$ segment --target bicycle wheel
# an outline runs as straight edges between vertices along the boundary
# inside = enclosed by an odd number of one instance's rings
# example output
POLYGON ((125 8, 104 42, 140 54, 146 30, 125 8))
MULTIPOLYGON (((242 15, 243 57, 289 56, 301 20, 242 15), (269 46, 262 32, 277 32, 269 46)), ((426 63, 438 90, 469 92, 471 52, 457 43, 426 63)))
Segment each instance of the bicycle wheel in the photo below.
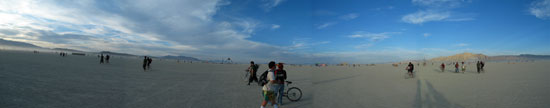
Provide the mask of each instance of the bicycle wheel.
POLYGON ((302 91, 298 88, 296 87, 292 87, 288 89, 286 93, 286 97, 291 101, 296 101, 300 100, 302 96, 302 91))

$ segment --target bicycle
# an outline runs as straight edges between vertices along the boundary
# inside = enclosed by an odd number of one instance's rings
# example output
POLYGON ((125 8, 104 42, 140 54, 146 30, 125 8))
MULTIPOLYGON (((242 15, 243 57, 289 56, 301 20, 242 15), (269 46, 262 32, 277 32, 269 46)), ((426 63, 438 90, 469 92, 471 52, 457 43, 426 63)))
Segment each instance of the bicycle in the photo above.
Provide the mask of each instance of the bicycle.
POLYGON ((283 93, 283 97, 284 96, 288 97, 286 98, 293 102, 300 100, 302 97, 302 91, 297 87, 292 87, 288 86, 293 83, 290 81, 284 81, 287 83, 287 87, 289 87, 291 88, 288 88, 286 92, 283 93))
POLYGON ((244 76, 242 76, 242 78, 244 81, 248 81, 249 79, 250 74, 249 70, 245 70, 244 76))

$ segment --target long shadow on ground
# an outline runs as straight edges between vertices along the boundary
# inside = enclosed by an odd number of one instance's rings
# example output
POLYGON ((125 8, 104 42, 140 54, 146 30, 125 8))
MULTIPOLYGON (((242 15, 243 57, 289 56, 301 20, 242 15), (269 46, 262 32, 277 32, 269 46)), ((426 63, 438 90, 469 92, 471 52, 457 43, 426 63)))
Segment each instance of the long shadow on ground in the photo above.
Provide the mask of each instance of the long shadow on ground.
POLYGON ((430 82, 426 81, 425 80, 427 90, 424 92, 422 92, 422 84, 420 80, 417 80, 417 94, 416 94, 413 106, 415 108, 464 108, 463 106, 451 102, 446 98, 445 98, 443 94, 437 91, 430 82), (424 93, 426 94, 421 94, 424 93))

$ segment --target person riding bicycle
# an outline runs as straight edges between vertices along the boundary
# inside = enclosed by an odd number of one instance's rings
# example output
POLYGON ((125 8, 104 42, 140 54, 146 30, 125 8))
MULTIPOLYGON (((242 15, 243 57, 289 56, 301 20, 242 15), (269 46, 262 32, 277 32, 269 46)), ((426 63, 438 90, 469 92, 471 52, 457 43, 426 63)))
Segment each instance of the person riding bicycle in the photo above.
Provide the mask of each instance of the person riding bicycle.
POLYGON ((266 84, 264 84, 262 88, 263 92, 263 96, 264 96, 263 100, 261 104, 261 108, 263 108, 267 105, 268 101, 272 101, 271 102, 274 107, 274 108, 278 108, 278 106, 274 98, 274 92, 277 87, 275 86, 277 82, 276 82, 275 78, 275 74, 274 73, 276 68, 275 63, 274 61, 270 61, 268 65, 269 69, 268 70, 267 77, 266 77, 268 81, 266 84))
POLYGON ((258 65, 254 64, 254 61, 252 61, 251 60, 250 65, 247 70, 248 70, 249 73, 250 71, 248 84, 249 86, 251 82, 254 81, 257 83, 258 83, 258 78, 256 77, 256 73, 258 69, 258 65))
POLYGON ((275 78, 278 84, 278 86, 277 90, 275 90, 278 95, 277 96, 277 103, 281 105, 282 105, 282 99, 284 92, 285 81, 287 78, 286 70, 283 69, 284 66, 282 65, 285 64, 280 62, 277 66, 278 68, 275 72, 276 78, 275 78))

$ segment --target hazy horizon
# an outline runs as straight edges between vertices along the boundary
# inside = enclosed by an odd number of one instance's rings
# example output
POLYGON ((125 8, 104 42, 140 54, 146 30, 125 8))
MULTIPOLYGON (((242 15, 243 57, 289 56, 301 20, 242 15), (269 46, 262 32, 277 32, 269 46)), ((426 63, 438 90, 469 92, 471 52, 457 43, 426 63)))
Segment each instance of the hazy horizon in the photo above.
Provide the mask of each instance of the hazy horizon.
POLYGON ((108 51, 140 55, 166 56, 170 55, 194 57, 205 60, 216 60, 220 58, 232 58, 234 62, 261 61, 277 61, 289 63, 378 63, 448 56, 465 52, 479 53, 491 56, 528 54, 549 55, 550 51, 550 0, 490 1, 468 0, 448 0, 372 1, 351 0, 345 1, 315 0, 253 0, 245 1, 223 0, 169 0, 155 1, 151 0, 125 1, 62 1, 6 0, 0 2, 0 15, 3 19, 0 23, 0 39, 29 43, 46 48, 66 48, 87 51, 108 51))

